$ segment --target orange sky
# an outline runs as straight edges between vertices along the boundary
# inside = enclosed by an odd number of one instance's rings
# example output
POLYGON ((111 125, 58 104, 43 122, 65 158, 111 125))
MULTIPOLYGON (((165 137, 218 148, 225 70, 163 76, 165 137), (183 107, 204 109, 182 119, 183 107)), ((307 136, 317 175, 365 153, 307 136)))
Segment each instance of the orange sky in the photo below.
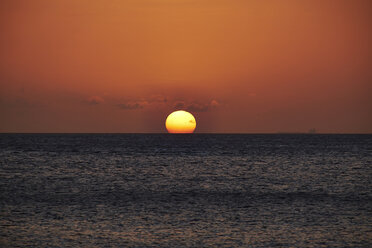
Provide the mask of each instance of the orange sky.
POLYGON ((185 109, 194 114, 197 120, 196 132, 232 132, 236 133, 289 132, 306 132, 312 128, 329 133, 372 133, 372 127, 372 5, 372 1, 312 0, 294 1, 200 0, 35 0, 31 1, 1 0, 0 8, 0 132, 166 132, 164 124, 167 115, 174 110, 185 109))

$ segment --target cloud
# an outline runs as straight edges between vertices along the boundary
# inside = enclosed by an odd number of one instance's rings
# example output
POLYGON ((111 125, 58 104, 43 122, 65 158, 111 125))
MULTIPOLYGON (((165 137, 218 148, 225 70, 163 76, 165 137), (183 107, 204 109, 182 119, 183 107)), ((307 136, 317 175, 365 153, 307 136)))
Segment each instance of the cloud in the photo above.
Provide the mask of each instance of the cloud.
POLYGON ((120 108, 124 110, 132 110, 143 109, 147 104, 148 106, 148 102, 146 101, 136 101, 138 102, 133 102, 121 103, 117 105, 120 108))
MULTIPOLYGON (((166 97, 159 95, 154 95, 147 98, 142 98, 135 100, 129 101, 119 102, 116 106, 124 110, 137 110, 147 108, 161 108, 160 104, 164 104, 168 105, 169 103, 166 97)), ((195 102, 181 101, 177 101, 173 102, 173 110, 184 110, 192 112, 203 112, 210 111, 217 108, 222 105, 216 100, 214 99, 209 102, 205 103, 195 102)))
POLYGON ((212 100, 211 102, 204 104, 195 103, 191 103, 191 104, 187 106, 186 110, 194 112, 204 112, 209 111, 218 107, 221 105, 217 100, 212 100))
POLYGON ((209 110, 209 105, 207 104, 192 103, 186 107, 187 112, 188 111, 195 112, 205 112, 209 110))
POLYGON ((26 99, 22 97, 17 97, 13 99, 5 99, 7 98, 0 99, 0 105, 1 107, 20 108, 37 108, 46 107, 45 103, 36 99, 30 100, 32 99, 26 99))
POLYGON ((92 97, 88 98, 88 103, 91 105, 96 105, 100 104, 104 102, 104 99, 102 97, 98 96, 90 96, 92 97))
POLYGON ((216 100, 212 100, 211 102, 207 103, 190 103, 186 104, 182 101, 175 102, 174 106, 173 107, 174 109, 179 110, 184 109, 191 112, 204 112, 209 111, 218 107, 222 105, 216 100))
POLYGON ((136 100, 134 100, 122 102, 116 105, 118 107, 121 109, 126 110, 135 110, 142 109, 146 107, 150 107, 153 105, 155 106, 159 104, 163 104, 167 103, 167 98, 162 95, 153 95, 146 98, 139 98, 136 100))
POLYGON ((210 107, 214 108, 215 107, 219 107, 220 105, 220 103, 215 100, 212 100, 210 103, 210 107))
POLYGON ((185 103, 183 102, 179 102, 181 101, 177 102, 174 104, 174 109, 181 110, 179 109, 184 109, 185 107, 185 103))
POLYGON ((152 95, 149 100, 149 102, 160 103, 165 103, 167 102, 167 98, 162 95, 152 95))

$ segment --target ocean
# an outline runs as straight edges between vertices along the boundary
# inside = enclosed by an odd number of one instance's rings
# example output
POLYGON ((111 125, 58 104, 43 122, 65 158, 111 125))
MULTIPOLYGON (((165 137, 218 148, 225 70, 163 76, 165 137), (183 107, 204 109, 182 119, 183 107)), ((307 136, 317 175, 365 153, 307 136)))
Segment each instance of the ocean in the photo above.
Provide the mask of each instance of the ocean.
POLYGON ((281 134, 63 134, 0 134, 0 247, 372 247, 372 135, 281 134))

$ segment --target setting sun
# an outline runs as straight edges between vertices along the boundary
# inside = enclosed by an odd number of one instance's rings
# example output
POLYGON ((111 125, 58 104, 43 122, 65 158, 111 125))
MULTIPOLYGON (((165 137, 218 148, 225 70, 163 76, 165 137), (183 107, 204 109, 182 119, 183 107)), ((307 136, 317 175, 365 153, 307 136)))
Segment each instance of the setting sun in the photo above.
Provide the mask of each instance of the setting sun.
POLYGON ((181 110, 173 112, 167 117, 165 125, 169 133, 193 133, 196 127, 196 121, 194 117, 191 113, 181 110))

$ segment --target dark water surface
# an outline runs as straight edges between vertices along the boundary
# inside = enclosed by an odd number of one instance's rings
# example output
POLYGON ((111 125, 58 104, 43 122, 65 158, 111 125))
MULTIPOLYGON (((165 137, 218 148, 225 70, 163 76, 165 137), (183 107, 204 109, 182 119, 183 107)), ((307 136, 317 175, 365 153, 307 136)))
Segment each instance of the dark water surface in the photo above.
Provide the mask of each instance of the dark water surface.
POLYGON ((214 135, 210 134, 186 135, 148 134, 122 134, 110 135, 78 134, 1 134, 0 139, 0 247, 372 247, 372 135, 214 135))

